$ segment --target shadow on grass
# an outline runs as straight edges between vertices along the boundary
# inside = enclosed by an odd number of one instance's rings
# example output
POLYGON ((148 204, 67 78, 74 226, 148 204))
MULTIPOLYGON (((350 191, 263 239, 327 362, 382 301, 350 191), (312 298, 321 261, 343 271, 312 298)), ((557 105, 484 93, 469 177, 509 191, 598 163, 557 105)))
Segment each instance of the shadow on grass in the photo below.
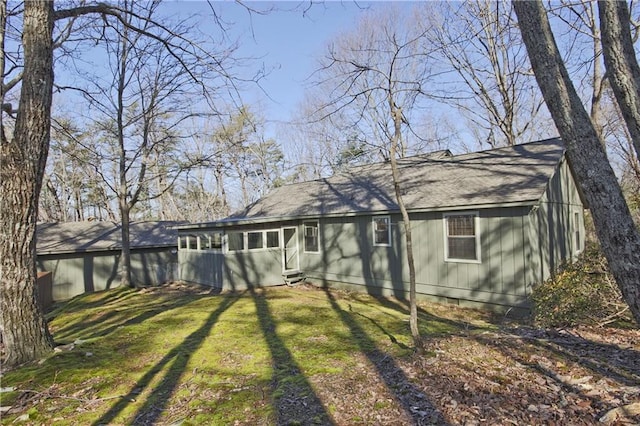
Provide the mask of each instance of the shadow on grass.
POLYGON ((132 289, 127 287, 118 287, 116 288, 82 294, 64 302, 57 302, 52 310, 48 312, 48 316, 56 316, 63 313, 71 313, 81 311, 85 311, 97 307, 104 307, 110 304, 119 305, 125 300, 134 297, 137 293, 136 289, 132 289), (89 298, 96 299, 92 301, 88 301, 89 298))
MULTIPOLYGON (((431 313, 418 305, 417 309, 419 322, 432 324, 432 330, 430 335, 441 333, 448 335, 457 330, 468 332, 469 331, 486 329, 486 327, 474 325, 468 322, 444 318, 431 313)), ((395 299, 391 299, 380 296, 372 296, 379 304, 387 308, 401 312, 406 315, 410 314, 408 302, 395 299)), ((490 323, 495 324, 500 322, 500 317, 491 313, 486 321, 490 323)))
POLYGON ((352 314, 342 309, 327 287, 323 288, 331 306, 349 330, 360 350, 366 356, 377 371, 378 375, 382 378, 387 388, 395 397, 409 417, 413 419, 416 424, 436 424, 443 425, 447 424, 441 412, 430 402, 422 391, 411 383, 402 370, 395 362, 393 358, 376 347, 375 341, 369 337, 365 331, 354 318, 352 314))
POLYGON ((130 391, 115 404, 102 416, 92 424, 97 425, 109 424, 146 389, 153 380, 166 366, 170 364, 163 380, 150 393, 149 397, 135 414, 133 424, 155 424, 165 408, 178 385, 181 377, 193 353, 201 346, 203 341, 209 336, 214 325, 218 320, 221 314, 231 307, 242 295, 238 293, 223 295, 219 307, 211 313, 205 322, 179 345, 175 347, 169 352, 157 363, 132 387, 130 391))
MULTIPOLYGON (((64 343, 64 339, 72 335, 77 334, 84 340, 105 336, 122 327, 139 324, 160 314, 171 310, 180 308, 210 295, 204 294, 196 295, 183 295, 179 297, 168 296, 157 301, 127 307, 127 309, 120 309, 110 311, 106 314, 90 320, 84 319, 62 328, 55 331, 55 336, 57 343, 64 343)), ((113 297, 111 301, 121 301, 127 298, 123 298, 113 297)), ((131 294, 136 294, 134 289, 131 294)))
MULTIPOLYGON (((376 321, 372 318, 365 315, 357 312, 353 312, 354 314, 359 316, 369 321, 391 340, 390 341, 398 346, 402 349, 410 349, 408 346, 401 342, 399 342, 395 336, 389 332, 376 321)), ((351 306, 349 304, 350 311, 352 311, 351 306)))
POLYGON ((321 401, 282 340, 276 333, 276 325, 267 302, 265 295, 250 286, 249 291, 255 303, 259 323, 271 355, 273 371, 272 382, 272 398, 276 412, 276 424, 280 425, 307 424, 315 424, 330 425, 334 424, 330 416, 326 411, 321 401))

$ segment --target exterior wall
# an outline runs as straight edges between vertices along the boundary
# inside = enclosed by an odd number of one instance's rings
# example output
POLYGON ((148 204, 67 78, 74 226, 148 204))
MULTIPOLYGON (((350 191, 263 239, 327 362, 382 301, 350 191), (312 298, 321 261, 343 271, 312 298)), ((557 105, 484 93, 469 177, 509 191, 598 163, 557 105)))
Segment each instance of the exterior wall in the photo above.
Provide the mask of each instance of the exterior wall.
MULTIPOLYGON (((37 255, 37 271, 48 271, 52 273, 52 294, 55 301, 66 300, 83 293, 103 290, 120 286, 120 252, 110 251, 112 252, 97 252, 45 255, 37 255)), ((162 248, 164 249, 134 249, 131 253, 132 281, 135 285, 158 285, 176 278, 177 255, 171 251, 176 249, 162 248)))
POLYGON ((577 187, 566 161, 562 162, 558 171, 550 181, 547 189, 538 206, 532 210, 529 216, 529 237, 531 241, 531 264, 529 282, 534 283, 539 283, 551 277, 552 275, 562 263, 571 260, 584 249, 585 239, 584 216, 584 210, 577 187), (578 224, 575 220, 575 214, 578 214, 578 224), (576 231, 580 241, 576 241, 576 231))
POLYGON ((252 252, 232 252, 224 254, 220 251, 216 252, 179 250, 179 276, 182 281, 206 285, 223 290, 242 290, 252 287, 262 287, 283 284, 280 249, 266 249, 252 252))
MULTIPOLYGON (((229 251, 226 242, 221 250, 206 250, 182 248, 178 251, 179 265, 179 276, 181 280, 210 286, 223 290, 244 290, 250 287, 260 287, 280 285, 284 284, 282 262, 282 248, 266 248, 253 250, 235 251, 229 251)), ((279 239, 281 247, 283 238, 281 230, 282 226, 293 227, 297 228, 299 255, 302 256, 302 227, 300 223, 288 221, 271 224, 265 224, 248 227, 230 227, 223 230, 219 228, 200 229, 196 232, 187 231, 180 233, 181 238, 190 235, 201 235, 209 233, 222 232, 227 233, 237 231, 247 232, 254 231, 278 230, 280 232, 279 239)))
MULTIPOLYGON (((562 262, 570 259, 584 248, 584 225, 583 206, 568 166, 564 161, 550 180, 546 191, 537 206, 512 207, 470 210, 478 214, 478 230, 480 237, 480 261, 453 261, 445 258, 445 214, 465 211, 417 213, 411 215, 416 275, 416 289, 419 296, 480 306, 528 307, 528 299, 533 285, 547 278, 562 262)), ((372 218, 385 215, 365 215, 319 219, 319 253, 304 253, 303 220, 230 228, 225 228, 225 232, 236 230, 249 231, 295 226, 297 230, 300 269, 311 283, 326 286, 342 286, 370 293, 407 299, 409 280, 404 240, 404 230, 400 215, 391 215, 391 245, 375 246, 372 218)), ((237 252, 180 251, 180 275, 182 279, 227 289, 241 290, 251 286, 263 286, 283 284, 282 272, 283 248, 274 248, 237 252)), ((280 232, 280 246, 284 242, 280 232)))
MULTIPOLYGON (((416 266, 416 289, 419 294, 449 299, 474 301, 484 304, 516 306, 526 304, 527 236, 525 227, 528 209, 524 207, 481 210, 479 214, 480 244, 480 262, 445 261, 445 241, 443 213, 424 213, 411 215, 412 233, 416 266)), ((375 294, 392 295, 399 298, 407 298, 409 286, 408 268, 406 262, 403 226, 399 215, 392 215, 392 246, 374 246, 372 216, 320 220, 322 253, 315 255, 305 254, 301 268, 312 282, 329 283, 346 283, 362 287, 363 291, 375 294)))
POLYGON ((188 282, 211 286, 215 288, 223 288, 223 270, 224 256, 222 252, 204 251, 179 250, 178 254, 179 272, 179 279, 188 282))
POLYGON ((284 283, 283 278, 281 249, 266 249, 247 252, 232 252, 227 254, 224 271, 224 289, 235 290, 241 290, 251 287, 262 287, 280 285, 284 283))

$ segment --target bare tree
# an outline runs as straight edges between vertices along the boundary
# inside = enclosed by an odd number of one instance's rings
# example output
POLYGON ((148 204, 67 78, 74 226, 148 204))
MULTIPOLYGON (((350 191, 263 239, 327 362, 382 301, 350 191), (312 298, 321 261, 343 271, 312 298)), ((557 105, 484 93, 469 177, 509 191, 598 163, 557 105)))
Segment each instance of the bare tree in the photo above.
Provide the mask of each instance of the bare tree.
POLYGON ((453 2, 425 3, 423 10, 423 23, 430 26, 429 41, 436 44, 440 54, 451 67, 451 72, 445 74, 441 81, 442 87, 441 99, 459 109, 470 123, 469 129, 476 139, 493 147, 517 144, 532 136, 537 136, 550 126, 543 126, 545 115, 543 99, 528 70, 528 63, 521 39, 512 17, 512 7, 509 3, 486 0, 478 0, 459 3, 453 2))
MULTIPOLYGON (((640 234, 634 223, 615 175, 608 161, 600 138, 574 87, 558 49, 549 22, 546 11, 541 1, 517 1, 513 3, 521 31, 535 76, 560 135, 567 145, 567 155, 591 210, 597 234, 612 272, 636 321, 640 324, 640 284, 638 280, 640 273, 640 234)), ((621 110, 630 106, 620 103, 621 110)))
MULTIPOLYGON (((625 70, 629 71, 618 77, 610 76, 610 65, 605 73, 603 46, 603 39, 600 27, 600 21, 606 24, 598 15, 597 1, 591 0, 583 0, 577 1, 565 0, 550 7, 550 14, 555 18, 554 23, 559 32, 563 34, 560 48, 564 50, 563 56, 570 74, 576 82, 577 89, 584 103, 589 105, 589 113, 594 126, 606 148, 608 157, 618 176, 624 176, 625 187, 631 188, 640 186, 640 174, 634 173, 638 168, 638 157, 634 154, 633 141, 621 113, 615 94, 612 90, 613 85, 620 85, 619 81, 629 81, 627 76, 631 76, 630 65, 636 59, 626 60, 625 70)), ((630 21, 629 15, 626 19, 633 32, 626 30, 627 43, 633 48, 633 44, 638 38, 637 23, 630 21)), ((617 50, 622 48, 622 33, 617 30, 613 40, 617 50)), ((621 53, 614 55, 614 61, 623 60, 621 53)), ((608 3, 608 7, 616 7, 616 3, 608 3)), ((632 196, 634 191, 627 191, 627 196, 632 196)))
POLYGON ((636 153, 636 157, 640 158, 640 67, 637 61, 630 28, 630 14, 626 2, 620 1, 609 2, 605 1, 598 1, 604 58, 608 75, 608 78, 627 126, 636 153))
MULTIPOLYGON (((296 115, 288 126, 280 131, 286 134, 286 138, 295 142, 285 148, 290 162, 289 181, 298 182, 326 177, 340 170, 345 163, 345 156, 341 154, 348 150, 350 145, 349 139, 360 139, 351 133, 343 130, 349 126, 338 111, 323 120, 316 119, 317 112, 321 110, 325 100, 317 97, 314 92, 305 96, 296 115)), ((364 141, 358 141, 359 155, 349 157, 347 164, 358 164, 378 157, 378 151, 364 141)))
POLYGON ((431 60, 424 50, 425 30, 413 31, 417 26, 409 23, 395 11, 368 17, 351 33, 344 35, 331 45, 326 59, 317 73, 321 78, 320 87, 330 95, 323 109, 319 111, 320 117, 327 118, 340 113, 350 121, 349 129, 371 144, 375 142, 381 155, 390 161, 395 197, 402 216, 409 274, 410 327, 416 348, 422 347, 417 320, 416 281, 410 217, 403 200, 397 161, 398 157, 404 156, 408 149, 406 134, 411 134, 411 121, 422 98, 428 95, 425 90, 431 78, 431 60))
MULTIPOLYGON (((38 307, 35 295, 36 270, 35 265, 35 228, 39 198, 49 146, 53 76, 54 22, 59 21, 61 37, 56 37, 56 46, 73 32, 76 17, 92 14, 100 16, 106 26, 111 21, 116 21, 129 30, 156 41, 174 58, 192 79, 198 80, 197 75, 182 59, 195 51, 202 55, 203 67, 218 70, 223 59, 180 36, 171 39, 172 30, 159 22, 146 22, 154 27, 154 32, 144 27, 146 18, 116 5, 97 3, 55 10, 53 0, 30 1, 9 11, 6 0, 0 0, 0 66, 3 78, 0 93, 2 121, 0 125, 0 174, 0 222, 2 229, 0 240, 0 256, 2 260, 0 274, 0 309, 1 313, 0 330, 5 350, 5 365, 11 366, 37 358, 52 348, 52 341, 43 316, 38 307), (8 105, 9 92, 18 87, 20 91, 17 115, 12 105, 8 105), (6 37, 12 35, 18 48, 15 52, 6 50, 6 37), (5 119, 12 120, 15 114, 15 125, 5 125, 5 119), (9 26, 8 18, 14 19, 9 26), (16 24, 21 18, 22 26, 16 24)), ((223 81, 231 76, 223 71, 223 81)))
POLYGON ((235 47, 213 53, 204 51, 205 45, 199 45, 188 21, 170 24, 172 29, 169 34, 156 23, 161 21, 158 11, 160 1, 141 3, 123 0, 118 7, 125 13, 124 19, 105 20, 93 30, 98 34, 88 34, 104 51, 109 61, 109 72, 105 75, 88 73, 89 84, 82 92, 89 103, 89 116, 84 120, 93 120, 97 142, 92 145, 93 157, 91 163, 117 201, 122 233, 121 285, 132 286, 130 264, 129 223, 136 213, 142 218, 155 217, 149 210, 152 204, 151 200, 159 197, 171 188, 181 172, 191 166, 179 152, 182 141, 189 139, 191 135, 184 133, 186 120, 210 107, 205 101, 209 90, 228 79, 228 61, 235 47))
POLYGON ((81 131, 72 124, 70 120, 54 120, 47 166, 45 173, 42 192, 40 196, 39 217, 41 221, 78 221, 89 219, 105 220, 104 219, 116 220, 116 214, 111 208, 111 204, 100 179, 93 168, 90 146, 94 143, 93 134, 81 131))

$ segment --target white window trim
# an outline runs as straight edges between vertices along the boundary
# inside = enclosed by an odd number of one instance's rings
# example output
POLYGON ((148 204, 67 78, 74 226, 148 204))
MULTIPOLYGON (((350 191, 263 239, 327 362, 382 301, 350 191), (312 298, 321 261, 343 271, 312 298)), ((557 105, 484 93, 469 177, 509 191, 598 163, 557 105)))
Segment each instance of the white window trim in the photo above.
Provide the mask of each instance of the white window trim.
POLYGON ((187 244, 186 249, 188 251, 199 251, 200 249, 200 244, 199 237, 195 234, 187 234, 186 236, 186 240, 187 244), (195 248, 192 248, 192 239, 195 238, 195 248))
POLYGON ((385 216, 376 216, 372 217, 372 240, 374 246, 385 247, 392 247, 391 228, 391 217, 388 215, 385 216), (387 225, 388 243, 380 243, 376 242, 376 219, 387 219, 387 225))
POLYGON ((278 250, 281 248, 282 244, 282 234, 281 229, 267 229, 262 232, 264 232, 263 237, 263 243, 264 241, 263 248, 266 250, 278 250), (267 234, 267 233, 271 232, 274 232, 278 234, 278 246, 276 247, 268 247, 267 234))
POLYGON ((443 243, 444 253, 444 258, 445 262, 462 263, 469 263, 478 264, 482 263, 481 244, 481 238, 480 219, 478 211, 462 211, 458 212, 443 213, 443 233, 444 239, 443 243), (475 239, 477 259, 468 259, 450 258, 448 251, 448 217, 455 216, 474 216, 475 239))
POLYGON ((303 253, 315 254, 319 254, 321 252, 320 248, 321 246, 320 241, 320 231, 319 220, 308 220, 302 222, 302 226, 303 236, 302 240, 303 244, 303 253), (309 223, 315 223, 317 231, 317 245, 318 249, 315 251, 308 251, 306 248, 306 224, 309 223))
POLYGON ((224 234, 223 239, 223 243, 225 253, 248 252, 256 252, 272 250, 280 250, 282 246, 282 235, 280 229, 261 229, 257 230, 237 231, 233 231, 224 234), (233 250, 229 249, 228 244, 228 237, 230 233, 242 233, 243 239, 243 249, 239 250, 233 250), (263 243, 261 248, 249 248, 248 239, 248 233, 262 233, 262 243, 263 243), (267 232, 278 232, 278 247, 267 247, 267 232))
POLYGON ((245 247, 246 251, 253 252, 261 251, 265 249, 266 247, 266 232, 263 230, 253 230, 249 231, 245 231, 244 234, 246 241, 245 247), (261 234, 262 247, 250 248, 249 245, 249 240, 248 235, 251 234, 261 234))
POLYGON ((227 253, 238 253, 247 251, 247 247, 248 243, 247 238, 247 233, 243 231, 228 231, 230 232, 225 232, 223 244, 225 249, 224 252, 227 253), (229 237, 231 233, 235 234, 238 233, 242 234, 243 242, 243 248, 238 250, 229 248, 229 237))
POLYGON ((572 209, 572 216, 571 220, 573 221, 573 231, 571 237, 573 247, 573 251, 574 255, 578 255, 583 251, 579 244, 576 244, 575 238, 576 236, 576 232, 579 232, 580 243, 585 241, 585 235, 584 226, 582 225, 583 221, 583 215, 579 209, 572 209), (578 219, 577 223, 574 222, 577 214, 578 219))

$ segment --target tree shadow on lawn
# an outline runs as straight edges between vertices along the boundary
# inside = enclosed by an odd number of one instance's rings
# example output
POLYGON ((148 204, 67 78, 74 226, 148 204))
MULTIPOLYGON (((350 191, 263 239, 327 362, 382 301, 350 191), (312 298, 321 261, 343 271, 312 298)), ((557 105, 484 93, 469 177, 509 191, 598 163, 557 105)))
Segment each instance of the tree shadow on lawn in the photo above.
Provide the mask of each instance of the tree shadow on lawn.
MULTIPOLYGON (((453 330, 457 329, 466 331, 479 330, 485 328, 480 326, 476 326, 468 322, 446 318, 433 314, 419 306, 417 308, 419 321, 426 321, 432 324, 437 324, 440 326, 432 328, 438 329, 453 330)), ((375 299, 383 306, 402 313, 406 315, 410 314, 409 306, 407 301, 396 299, 391 299, 381 296, 370 296, 375 299)), ((485 319, 488 322, 493 324, 501 322, 501 316, 491 313, 489 313, 485 319)), ((448 330, 446 334, 451 334, 448 330)))
MULTIPOLYGON (((72 335, 77 334, 84 340, 106 336, 119 328, 139 324, 162 313, 185 306, 210 295, 206 294, 199 294, 197 295, 182 295, 178 297, 173 295, 163 296, 156 300, 129 306, 125 309, 112 310, 105 314, 90 320, 85 319, 91 315, 89 314, 79 321, 54 331, 56 343, 63 344, 65 339, 72 335)), ((135 289, 131 294, 136 294, 135 289)), ((116 300, 124 300, 120 298, 116 300)))
POLYGON ((228 309, 241 297, 242 293, 230 293, 223 296, 218 308, 211 313, 205 322, 179 345, 175 347, 169 352, 157 363, 132 387, 130 391, 97 420, 92 424, 97 425, 110 424, 130 403, 134 402, 136 397, 144 391, 154 379, 167 365, 171 364, 166 373, 164 378, 150 393, 148 398, 135 414, 133 424, 155 424, 165 408, 178 385, 192 354, 200 347, 205 339, 209 336, 214 325, 222 314, 228 309))
POLYGON ((330 425, 335 424, 325 409, 321 401, 282 340, 276 333, 276 325, 265 295, 250 286, 249 291, 254 301, 256 307, 258 320, 271 355, 273 372, 272 381, 272 398, 277 418, 275 423, 279 425, 300 424, 315 424, 330 425))
MULTIPOLYGON (((394 361, 392 357, 376 347, 375 343, 353 317, 359 313, 349 313, 341 308, 328 288, 323 288, 327 298, 333 309, 348 328, 354 340, 362 352, 376 369, 378 374, 384 382, 387 388, 395 397, 406 413, 417 425, 428 424, 435 424, 446 425, 447 423, 443 415, 427 398, 424 392, 412 384, 402 370, 394 361)), ((393 337, 383 329, 384 334, 393 337)), ((367 316, 362 316, 371 321, 367 316)))
POLYGON ((72 298, 72 299, 55 303, 51 310, 47 312, 47 316, 54 317, 63 313, 71 313, 81 311, 86 311, 96 307, 102 308, 111 304, 118 306, 125 300, 133 297, 138 293, 135 289, 120 287, 85 293, 72 298), (89 297, 95 300, 88 301, 89 297))

